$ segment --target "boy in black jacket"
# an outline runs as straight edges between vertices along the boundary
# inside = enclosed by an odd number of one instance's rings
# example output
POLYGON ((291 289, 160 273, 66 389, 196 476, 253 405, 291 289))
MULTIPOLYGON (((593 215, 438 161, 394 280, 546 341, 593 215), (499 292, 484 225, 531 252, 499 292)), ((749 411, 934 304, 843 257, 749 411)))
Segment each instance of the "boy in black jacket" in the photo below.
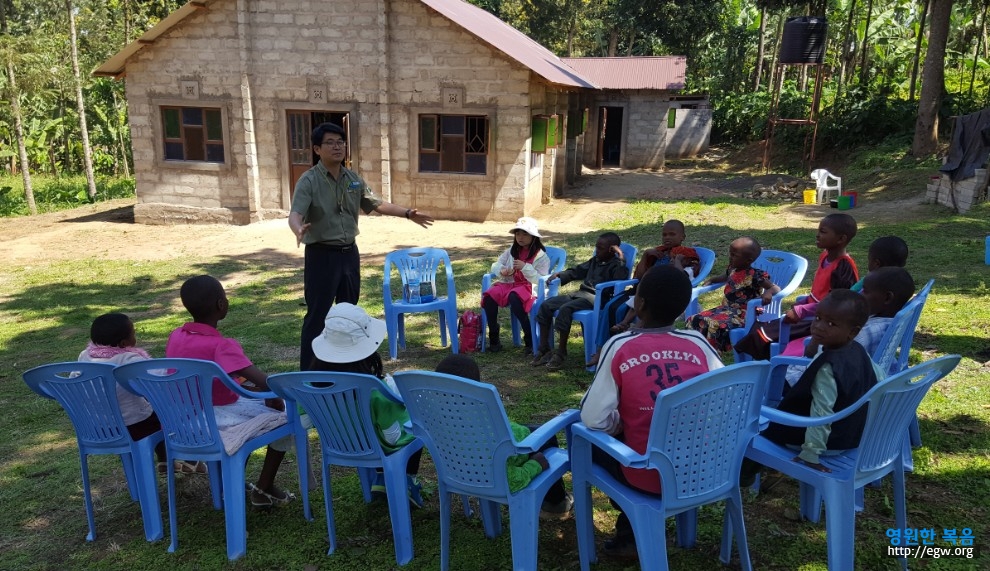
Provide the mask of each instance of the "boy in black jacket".
POLYGON ((563 294, 546 299, 539 307, 536 319, 539 329, 539 345, 534 351, 533 366, 544 366, 549 370, 555 371, 561 368, 566 357, 566 346, 572 322, 573 311, 588 310, 594 308, 595 286, 600 283, 616 280, 627 279, 629 275, 620 246, 621 242, 620 237, 612 231, 601 235, 596 242, 595 253, 588 261, 580 265, 549 276, 548 282, 559 277, 561 285, 577 279, 583 279, 579 290, 572 294, 563 294), (550 351, 551 325, 560 335, 555 351, 550 351), (555 320, 553 314, 559 311, 555 320))

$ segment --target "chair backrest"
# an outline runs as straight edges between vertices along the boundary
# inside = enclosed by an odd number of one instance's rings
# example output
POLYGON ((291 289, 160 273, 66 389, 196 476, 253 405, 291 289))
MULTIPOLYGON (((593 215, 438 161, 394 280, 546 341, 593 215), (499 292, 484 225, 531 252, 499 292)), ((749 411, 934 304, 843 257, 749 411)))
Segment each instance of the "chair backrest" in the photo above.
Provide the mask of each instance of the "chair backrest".
POLYGON ((74 428, 81 448, 92 450, 125 447, 130 445, 131 440, 119 408, 116 391, 117 384, 113 372, 116 366, 110 363, 88 362, 63 362, 36 367, 23 373, 23 379, 33 391, 44 397, 56 400, 67 413, 74 428))
POLYGON ((506 460, 516 453, 516 446, 502 402, 494 386, 446 374, 424 371, 396 372, 394 379, 411 418, 413 433, 424 441, 435 464, 438 478, 454 491, 482 497, 508 497, 509 491, 506 468, 506 460))
POLYGON ((375 376, 365 374, 337 372, 307 371, 276 374, 269 377, 267 382, 271 390, 288 401, 298 403, 307 414, 317 430, 324 453, 352 460, 380 460, 384 454, 373 426, 371 415, 371 391, 385 388, 375 376))
POLYGON ((692 287, 699 287, 709 275, 714 265, 716 258, 716 253, 710 249, 702 247, 696 247, 694 248, 698 255, 700 263, 699 271, 692 281, 692 287))
MULTIPOLYGON (((395 267, 401 280, 400 292, 409 282, 409 277, 416 273, 420 283, 428 282, 437 283, 437 275, 442 265, 446 281, 447 298, 456 299, 452 267, 448 253, 444 250, 439 248, 422 247, 399 250, 387 254, 384 264, 383 293, 386 304, 390 304, 394 301, 391 289, 391 268, 395 267)), ((401 293, 396 299, 402 300, 401 293)), ((438 290, 435 295, 440 295, 438 290)))
POLYGON ((882 371, 892 374, 902 371, 906 368, 915 330, 929 293, 935 281, 930 280, 915 297, 908 302, 893 318, 872 357, 882 371))
POLYGON ((623 253, 624 259, 628 274, 626 278, 631 277, 636 263, 636 257, 639 249, 627 242, 621 242, 620 247, 623 253))
POLYGON ((765 315, 772 316, 777 316, 781 314, 779 301, 791 294, 799 287, 806 273, 808 266, 808 261, 801 256, 790 252, 764 249, 751 266, 768 272, 774 284, 778 285, 781 289, 780 293, 775 296, 775 301, 764 307, 765 315))
POLYGON ((567 259, 566 249, 550 246, 545 246, 550 262, 550 268, 549 273, 551 274, 565 270, 567 267, 566 263, 567 259))
POLYGON ((769 362, 748 362, 728 366, 699 376, 660 392, 655 404, 647 447, 648 467, 658 469, 664 486, 663 495, 669 513, 717 500, 738 484, 739 472, 746 448, 759 429, 760 410, 770 369, 769 362))
POLYGON ((228 376, 215 362, 192 359, 163 358, 135 362, 119 366, 114 371, 114 375, 119 383, 143 396, 150 402, 162 425, 165 438, 172 450, 180 457, 182 452, 209 453, 223 453, 224 449, 216 424, 212 400, 213 380, 228 376))
POLYGON ((831 174, 830 172, 825 169, 815 169, 810 174, 810 178, 816 181, 816 187, 819 189, 837 189, 842 178, 831 174), (828 183, 829 178, 834 179, 838 184, 830 186, 828 183))
POLYGON ((915 419, 918 406, 933 383, 950 373, 962 359, 959 355, 948 355, 907 369, 874 386, 860 401, 868 400, 867 418, 856 457, 855 474, 856 488, 886 473, 886 468, 894 462, 900 463, 909 424, 915 419))

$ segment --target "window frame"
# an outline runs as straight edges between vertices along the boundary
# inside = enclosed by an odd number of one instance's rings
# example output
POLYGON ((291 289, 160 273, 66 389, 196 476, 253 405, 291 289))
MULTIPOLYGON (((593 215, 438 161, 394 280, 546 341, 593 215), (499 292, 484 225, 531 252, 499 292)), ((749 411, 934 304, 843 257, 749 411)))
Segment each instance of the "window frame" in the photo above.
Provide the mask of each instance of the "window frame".
MULTIPOLYGON (((153 116, 151 123, 154 140, 155 158, 154 162, 157 167, 217 172, 231 170, 231 158, 232 132, 229 125, 229 101, 207 101, 180 99, 161 99, 152 102, 153 116), (223 151, 222 162, 210 161, 206 160, 207 145, 206 141, 207 121, 204 112, 203 119, 203 160, 185 158, 181 159, 166 159, 166 144, 182 141, 185 145, 185 137, 166 137, 165 109, 178 109, 180 114, 179 121, 180 131, 183 127, 181 114, 183 108, 199 109, 203 111, 220 111, 219 123, 221 140, 209 140, 215 143, 222 143, 223 151)), ((184 146, 183 155, 187 156, 184 146)))
POLYGON ((409 177, 415 179, 431 179, 476 181, 493 181, 498 157, 495 148, 497 118, 494 109, 480 108, 443 109, 434 107, 409 109, 410 133, 409 162, 409 177), (436 134, 432 141, 435 145, 425 152, 437 156, 437 165, 441 164, 443 153, 442 147, 444 138, 453 139, 460 137, 464 140, 465 149, 461 153, 465 169, 469 156, 485 156, 485 172, 445 171, 436 170, 420 171, 421 159, 424 154, 423 145, 422 118, 435 117, 436 134), (487 124, 486 153, 470 153, 467 149, 468 138, 470 130, 469 118, 484 118, 487 124), (444 134, 442 126, 444 117, 463 117, 463 134, 444 134))

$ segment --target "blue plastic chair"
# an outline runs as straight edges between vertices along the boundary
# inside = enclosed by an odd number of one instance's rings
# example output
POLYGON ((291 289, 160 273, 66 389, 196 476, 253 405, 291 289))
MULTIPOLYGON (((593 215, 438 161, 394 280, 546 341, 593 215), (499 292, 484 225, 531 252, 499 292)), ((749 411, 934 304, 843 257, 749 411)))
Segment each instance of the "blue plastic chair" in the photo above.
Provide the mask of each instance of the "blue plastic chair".
POLYGON ((440 500, 441 534, 441 571, 449 569, 450 547, 450 493, 478 497, 486 536, 493 537, 501 532, 500 504, 508 505, 512 550, 513 569, 525 571, 537 569, 538 528, 541 505, 547 491, 570 467, 567 452, 558 448, 551 448, 543 452, 550 467, 536 476, 527 487, 513 494, 509 489, 505 462, 510 456, 538 451, 542 443, 561 430, 565 430, 580 418, 577 410, 567 411, 545 423, 521 442, 514 441, 502 403, 495 386, 445 374, 421 371, 395 373, 394 379, 412 420, 412 431, 425 442, 436 467, 440 500))
POLYGON ((749 458, 800 481, 801 512, 806 514, 819 508, 818 497, 824 498, 825 508, 828 568, 834 571, 843 571, 855 568, 855 510, 857 490, 889 474, 893 475, 893 491, 895 511, 895 528, 906 529, 905 481, 903 465, 903 437, 920 403, 933 383, 950 373, 960 361, 959 355, 949 355, 912 367, 876 385, 855 403, 837 413, 823 417, 804 417, 785 413, 769 407, 763 407, 763 416, 770 421, 791 426, 807 427, 833 423, 842 419, 864 406, 868 406, 867 417, 859 447, 836 455, 822 455, 819 461, 832 472, 822 472, 793 460, 795 453, 793 449, 772 442, 761 436, 755 437, 745 455, 749 458))
MULTIPOLYGON (((692 303, 697 296, 697 292, 712 270, 716 257, 715 251, 701 247, 695 247, 700 263, 698 274, 691 280, 692 288, 692 303)), ((615 319, 620 322, 626 315, 629 309, 626 305, 626 297, 617 295, 606 303, 603 315, 611 315, 614 306, 615 319)), ((599 319, 598 348, 602 347, 610 336, 610 324, 608 319, 599 319)), ((638 283, 639 279, 630 279, 629 285, 638 283)))
MULTIPOLYGON (((133 392, 148 399, 163 425, 168 462, 176 458, 208 462, 214 506, 224 508, 228 559, 235 560, 246 553, 246 514, 245 471, 247 460, 252 452, 281 438, 293 435, 292 423, 297 422, 295 409, 287 407, 288 423, 249 440, 232 455, 227 454, 216 424, 212 399, 213 379, 218 379, 241 398, 261 399, 276 398, 275 393, 247 391, 230 378, 215 362, 202 360, 167 358, 136 362, 117 367, 114 372, 117 381, 133 392)), ((170 469, 167 474, 171 542, 168 551, 173 553, 178 545, 176 500, 174 475, 170 469)), ((301 480, 301 487, 305 486, 307 480, 301 480)))
POLYGON ((389 354, 391 359, 396 359, 398 348, 405 348, 404 318, 406 314, 430 312, 439 312, 439 327, 442 347, 447 347, 449 335, 453 354, 458 353, 457 319, 458 315, 456 303, 457 299, 452 268, 449 256, 445 250, 437 248, 411 248, 391 252, 385 257, 383 287, 383 303, 389 343, 389 354), (401 280, 400 291, 404 290, 409 281, 409 277, 414 273, 418 275, 420 282, 431 282, 435 283, 441 264, 446 278, 446 295, 441 296, 439 291, 435 292, 436 297, 431 301, 423 303, 410 303, 404 300, 401 294, 395 299, 391 289, 392 267, 395 267, 401 280))
POLYGON ((146 539, 152 541, 163 538, 163 531, 157 484, 154 448, 164 438, 161 431, 137 441, 132 440, 120 412, 113 373, 115 365, 108 363, 80 362, 65 362, 40 366, 22 373, 27 386, 41 396, 57 401, 67 413, 77 435, 85 506, 89 530, 86 541, 94 541, 96 533, 88 468, 88 455, 115 454, 120 456, 132 500, 139 501, 146 539))
MULTIPOLYGON (((758 259, 751 266, 768 272, 774 284, 780 287, 781 291, 774 295, 770 304, 764 305, 759 297, 748 302, 745 322, 742 327, 731 329, 729 333, 733 346, 746 335, 757 321, 766 322, 776 320, 783 316, 782 301, 800 286, 808 267, 808 261, 799 255, 788 252, 764 249, 758 259), (757 308, 762 308, 762 313, 758 313, 757 308)), ((693 292, 693 300, 688 309, 688 314, 692 315, 700 310, 696 297, 711 291, 724 289, 725 284, 712 284, 698 289, 697 293, 693 292)), ((753 360, 747 355, 733 351, 735 363, 753 360)))
POLYGON ((695 540, 696 508, 721 500, 727 501, 721 548, 721 562, 728 563, 731 557, 731 528, 737 530, 740 565, 745 570, 752 570, 747 544, 739 480, 740 469, 746 447, 758 431, 760 412, 769 366, 766 362, 733 365, 704 374, 659 393, 654 409, 646 452, 639 454, 614 437, 579 424, 573 426, 572 473, 581 570, 587 571, 596 559, 591 486, 597 487, 620 505, 632 524, 642 569, 668 570, 665 534, 665 518, 677 516, 678 542, 683 546, 693 545, 695 540), (659 473, 663 497, 646 494, 617 481, 608 471, 592 462, 592 447, 597 447, 628 467, 654 470, 659 473))
MULTIPOLYGON (((533 308, 547 298, 558 294, 559 286, 559 280, 554 280, 551 284, 547 284, 547 276, 540 277, 536 287, 536 299, 533 308)), ((550 259, 550 274, 566 270, 566 251, 562 248, 546 246, 546 251, 550 259)), ((513 341, 513 345, 517 347, 522 345, 521 336, 521 327, 514 315, 510 314, 513 341)), ((487 348, 487 315, 482 309, 480 331, 481 349, 483 353, 487 348)), ((481 289, 482 295, 490 288, 495 275, 487 273, 483 276, 481 289)), ((538 328, 535 321, 535 313, 531 311, 529 315, 530 327, 533 337, 530 341, 535 341, 538 328)))
MULTIPOLYGON (((582 310, 573 312, 571 322, 581 324, 584 342, 585 363, 591 362, 591 358, 598 349, 599 327, 599 318, 603 311, 605 302, 618 293, 635 282, 628 279, 603 282, 596 285, 596 291, 594 305, 591 310, 582 310)), ((620 246, 626 266, 627 276, 631 275, 637 253, 637 247, 623 241, 620 246)), ((539 346, 539 328, 534 324, 534 348, 539 346)), ((538 301, 531 309, 531 316, 535 316, 542 302, 538 301)), ((595 367, 587 367, 588 371, 593 371, 595 367)), ((553 339, 551 338, 549 346, 553 347, 553 339)), ((553 281, 559 286, 559 279, 553 281)))
MULTIPOLYGON (((311 371, 277 374, 267 378, 270 389, 286 400, 287 407, 293 407, 298 403, 310 418, 320 437, 323 488, 330 548, 327 555, 332 554, 337 547, 330 478, 330 465, 354 467, 358 469, 365 501, 370 502, 370 485, 377 467, 383 469, 398 565, 406 565, 413 558, 413 549, 410 507, 407 495, 406 467, 410 456, 423 447, 423 442, 417 439, 391 453, 386 453, 382 448, 375 431, 371 416, 371 392, 376 389, 388 398, 398 401, 376 377, 365 374, 311 371)), ((297 450, 308 449, 307 431, 297 424, 295 435, 297 450)), ((302 495, 307 519, 312 519, 309 512, 308 491, 304 485, 302 495)), ((300 454, 299 467, 301 482, 309 463, 300 454)))

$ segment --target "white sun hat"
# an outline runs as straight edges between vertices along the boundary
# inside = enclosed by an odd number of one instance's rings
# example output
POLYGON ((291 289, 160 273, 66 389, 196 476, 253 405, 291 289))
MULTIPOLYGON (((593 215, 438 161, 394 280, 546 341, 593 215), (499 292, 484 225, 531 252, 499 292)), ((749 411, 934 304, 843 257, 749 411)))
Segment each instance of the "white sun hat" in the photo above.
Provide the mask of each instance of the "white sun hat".
POLYGON ((386 325, 384 321, 370 317, 362 308, 349 303, 338 303, 331 308, 327 315, 323 332, 312 341, 312 347, 316 356, 322 361, 332 363, 349 363, 361 360, 376 352, 386 336, 386 325))
POLYGON ((522 230, 530 235, 539 238, 543 238, 539 232, 536 220, 530 217, 522 217, 517 220, 515 225, 508 233, 513 233, 517 230, 522 230))

